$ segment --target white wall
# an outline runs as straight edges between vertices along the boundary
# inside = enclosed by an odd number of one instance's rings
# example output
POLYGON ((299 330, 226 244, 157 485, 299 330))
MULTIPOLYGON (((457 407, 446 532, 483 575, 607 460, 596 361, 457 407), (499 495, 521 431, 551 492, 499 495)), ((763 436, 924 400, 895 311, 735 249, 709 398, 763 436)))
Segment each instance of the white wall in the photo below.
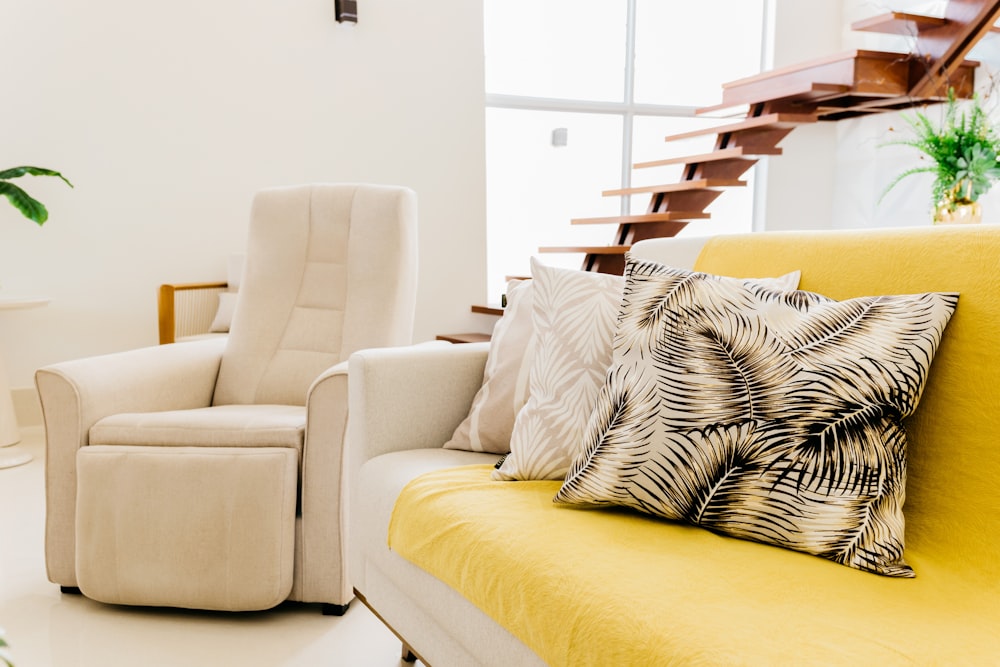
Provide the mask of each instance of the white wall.
POLYGON ((465 0, 417 3, 406 0, 359 0, 359 25, 335 23, 332 0, 177 0, 163 4, 128 0, 32 0, 6 3, 0 25, 0 58, 5 63, 3 124, 0 133, 0 169, 26 163, 62 170, 77 186, 73 191, 53 180, 24 178, 22 184, 50 207, 51 219, 41 230, 0 201, 0 283, 5 293, 45 295, 53 300, 43 309, 0 312, 0 346, 14 387, 30 387, 36 367, 65 359, 156 343, 156 286, 162 282, 224 279, 227 254, 243 249, 251 195, 262 187, 320 181, 374 182, 412 186, 419 196, 421 271, 415 340, 426 340, 441 332, 488 329, 491 323, 469 313, 469 304, 485 301, 485 223, 482 4, 465 0))
MULTIPOLYGON (((766 174, 765 187, 758 189, 757 228, 763 230, 822 229, 831 226, 831 211, 834 195, 835 165, 831 157, 836 152, 837 132, 833 123, 818 123, 797 128, 781 142, 783 156, 760 160, 760 174, 766 174)), ((841 53, 841 2, 827 0, 773 0, 771 4, 773 15, 774 49, 771 67, 778 68, 841 53)))

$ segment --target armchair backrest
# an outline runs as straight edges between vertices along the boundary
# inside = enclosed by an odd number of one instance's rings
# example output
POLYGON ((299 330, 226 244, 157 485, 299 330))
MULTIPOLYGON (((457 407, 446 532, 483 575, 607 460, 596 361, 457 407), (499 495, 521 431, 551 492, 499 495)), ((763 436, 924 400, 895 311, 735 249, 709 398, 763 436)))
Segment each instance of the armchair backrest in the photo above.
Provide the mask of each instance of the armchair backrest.
POLYGON ((309 386, 325 369, 347 358, 357 349, 410 344, 412 336, 417 276, 416 193, 406 188, 374 185, 318 184, 264 190, 257 194, 252 206, 245 266, 236 309, 215 392, 214 404, 304 404, 309 386))

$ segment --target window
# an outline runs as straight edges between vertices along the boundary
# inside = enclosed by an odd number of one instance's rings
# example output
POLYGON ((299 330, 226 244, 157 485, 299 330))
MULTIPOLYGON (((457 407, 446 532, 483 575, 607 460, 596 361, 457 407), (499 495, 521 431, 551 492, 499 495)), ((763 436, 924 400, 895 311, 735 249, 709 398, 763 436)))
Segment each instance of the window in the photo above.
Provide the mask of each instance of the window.
MULTIPOLYGON (((613 239, 614 225, 570 225, 570 219, 646 211, 649 195, 614 198, 601 196, 604 190, 677 181, 680 166, 633 170, 632 163, 711 150, 713 138, 665 145, 664 136, 719 123, 718 119, 695 117, 695 110, 719 102, 722 83, 759 72, 763 49, 766 0, 701 0, 695 3, 666 0, 541 0, 535 3, 514 3, 507 0, 484 0, 486 83, 488 289, 491 302, 499 301, 508 275, 528 275, 528 260, 542 246, 608 245, 613 239)), ((710 207, 711 221, 692 223, 684 232, 699 234, 752 229, 753 191, 752 185, 727 192, 710 207)), ((546 263, 579 269, 580 254, 547 254, 546 263)))

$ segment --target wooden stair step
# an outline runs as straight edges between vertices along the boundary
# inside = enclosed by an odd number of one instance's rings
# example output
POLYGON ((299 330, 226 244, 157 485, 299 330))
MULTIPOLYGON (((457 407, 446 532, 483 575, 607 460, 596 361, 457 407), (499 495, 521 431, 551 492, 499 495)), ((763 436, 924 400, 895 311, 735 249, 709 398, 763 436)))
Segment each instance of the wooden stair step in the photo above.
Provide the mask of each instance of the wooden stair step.
POLYGON ((894 11, 857 21, 851 24, 851 30, 910 36, 916 36, 921 32, 941 27, 948 24, 948 20, 944 18, 927 16, 894 11))
POLYGON ((474 343, 487 342, 491 341, 491 335, 486 333, 473 332, 470 333, 440 334, 436 336, 436 340, 441 340, 457 344, 474 343))
POLYGON ((631 245, 609 245, 605 246, 558 246, 540 247, 538 252, 545 253, 582 253, 590 255, 623 255, 630 250, 631 245))
MULTIPOLYGON (((774 86, 769 89, 767 102, 773 103, 800 104, 811 105, 851 93, 851 87, 846 85, 816 82, 793 82, 780 86, 774 86)), ((696 113, 700 115, 712 113, 739 106, 746 106, 748 102, 724 102, 713 106, 696 109, 696 113)))
POLYGON ((824 86, 837 85, 849 87, 842 94, 869 94, 902 95, 910 89, 910 68, 914 58, 908 54, 888 51, 855 50, 771 71, 723 84, 723 105, 756 104, 786 98, 796 90, 806 90, 815 83, 824 86))
POLYGON ((494 315, 501 316, 504 311, 502 307, 498 305, 473 305, 471 308, 471 312, 479 314, 494 315))
POLYGON ((684 221, 699 219, 709 219, 712 215, 702 211, 698 212, 692 211, 670 211, 670 212, 602 217, 573 219, 570 224, 639 224, 684 221))
POLYGON ((602 196, 619 196, 652 193, 661 194, 701 190, 707 190, 734 187, 745 187, 748 182, 736 179, 699 179, 697 180, 689 180, 671 184, 633 187, 603 191, 602 196))
POLYGON ((687 164, 692 165, 700 163, 728 160, 739 160, 747 156, 776 155, 782 155, 782 149, 777 147, 753 149, 747 147, 740 146, 732 148, 721 149, 708 153, 690 156, 685 156, 637 163, 633 164, 633 169, 638 169, 679 164, 687 164))
POLYGON ((790 129, 805 124, 815 123, 817 119, 815 114, 775 113, 749 118, 740 122, 696 130, 667 136, 664 141, 674 141, 714 134, 729 134, 770 129, 790 129))

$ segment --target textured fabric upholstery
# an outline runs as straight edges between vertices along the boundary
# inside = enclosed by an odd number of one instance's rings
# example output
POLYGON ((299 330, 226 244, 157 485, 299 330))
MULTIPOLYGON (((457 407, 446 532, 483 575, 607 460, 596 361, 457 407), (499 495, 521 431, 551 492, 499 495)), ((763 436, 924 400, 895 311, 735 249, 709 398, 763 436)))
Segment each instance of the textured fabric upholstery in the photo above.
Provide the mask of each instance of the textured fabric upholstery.
POLYGON ((246 262, 229 339, 162 346, 52 365, 35 374, 45 418, 48 451, 46 561, 50 580, 109 602, 237 610, 266 608, 286 599, 344 605, 353 597, 346 566, 346 545, 340 519, 348 511, 342 483, 342 447, 347 419, 347 355, 361 348, 408 345, 411 341, 417 278, 416 198, 411 190, 391 186, 324 184, 269 189, 257 194, 252 206, 246 262), (123 550, 115 558, 130 565, 127 580, 106 557, 111 541, 151 527, 159 533, 156 548, 123 550), (264 522, 230 520, 240 505, 250 502, 273 508, 284 507, 291 489, 293 513, 281 513, 280 530, 264 522), (167 533, 195 524, 217 527, 198 554, 167 533), (199 560, 229 562, 235 575, 224 588, 199 560), (142 488, 160 488, 164 497, 199 498, 199 502, 161 502, 143 505, 142 488), (297 472, 291 481, 279 475, 266 478, 257 473, 269 458, 297 472), (145 521, 118 506, 148 507, 145 521), (217 475, 205 474, 201 465, 223 467, 217 475), (293 549, 276 560, 267 554, 284 553, 286 538, 293 549), (216 539, 229 530, 240 534, 216 539))
POLYGON ((415 274, 415 257, 407 256, 413 230, 400 229, 399 220, 412 200, 399 196, 386 197, 386 188, 339 185, 320 188, 288 188, 272 190, 256 199, 252 208, 250 238, 239 300, 213 401, 214 405, 241 403, 303 405, 310 385, 323 370, 349 357, 351 352, 409 338, 412 328, 413 306, 395 309, 392 304, 412 302, 416 278, 400 279, 415 274), (404 260, 411 264, 398 273, 385 269, 404 260), (259 313, 271 314, 262 320, 259 313))
POLYGON ((263 405, 237 405, 184 410, 143 413, 121 413, 104 418, 90 429, 90 445, 102 445, 254 447, 278 446, 291 448, 301 452, 305 432, 306 412, 303 406, 263 405))
POLYGON ((288 597, 292 583, 298 457, 292 448, 200 448, 183 449, 143 446, 88 446, 78 451, 79 486, 77 529, 81 545, 76 560, 78 583, 84 595, 103 602, 176 606, 206 609, 261 609, 273 607, 288 597))

